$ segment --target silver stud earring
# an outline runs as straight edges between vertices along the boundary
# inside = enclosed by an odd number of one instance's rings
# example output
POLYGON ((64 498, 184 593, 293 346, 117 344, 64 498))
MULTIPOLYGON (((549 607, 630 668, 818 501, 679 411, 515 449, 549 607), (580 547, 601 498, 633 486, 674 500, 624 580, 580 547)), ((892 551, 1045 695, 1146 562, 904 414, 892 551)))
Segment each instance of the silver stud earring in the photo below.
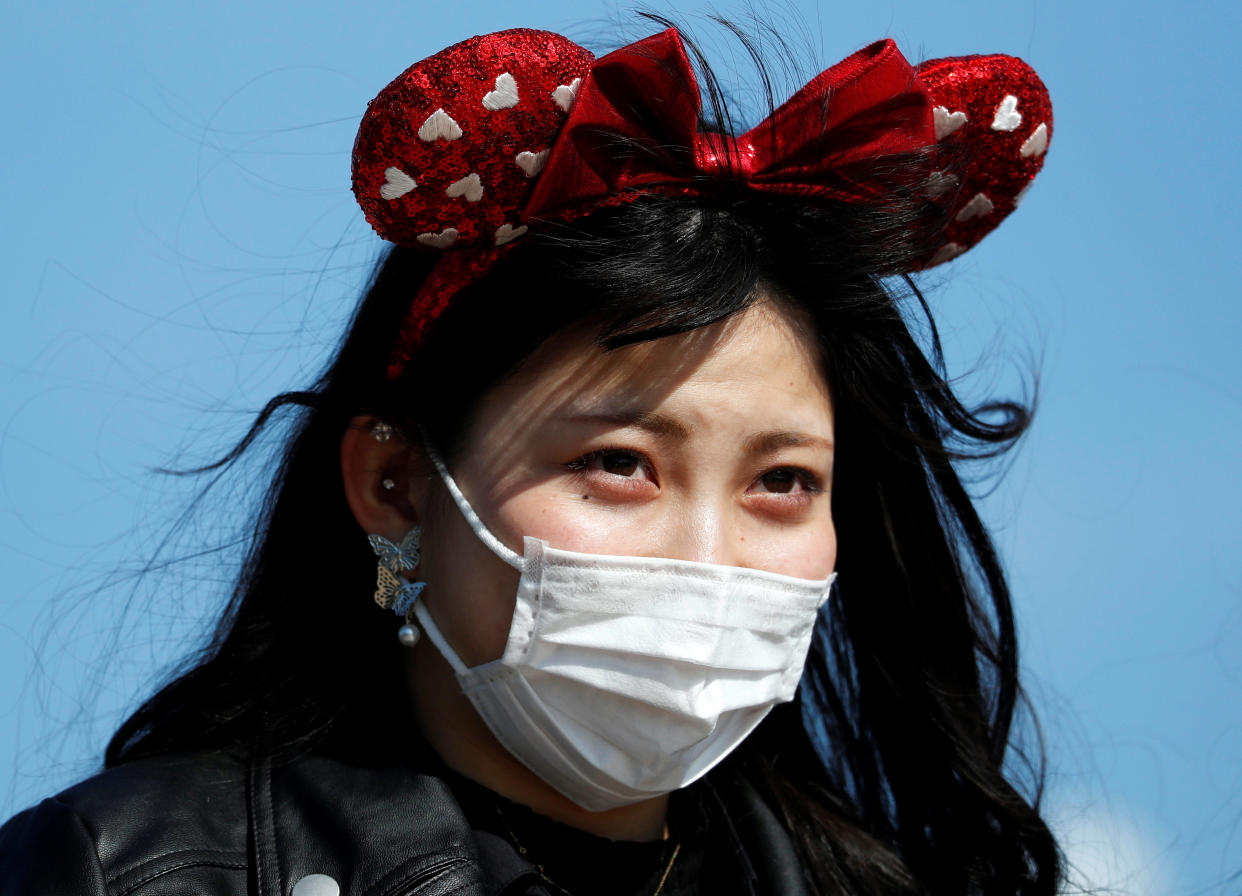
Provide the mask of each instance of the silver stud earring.
POLYGON ((395 481, 390 478, 384 478, 381 482, 382 487, 386 490, 391 490, 395 488, 395 481))
POLYGON ((394 433, 394 428, 389 424, 383 421, 376 421, 370 428, 370 433, 373 439, 378 442, 385 442, 391 439, 394 433))
POLYGON ((398 639, 403 646, 411 647, 418 643, 422 634, 414 624, 414 607, 418 598, 426 586, 426 582, 405 580, 400 573, 411 571, 417 567, 420 561, 421 528, 416 526, 409 531, 400 543, 394 543, 383 536, 372 534, 367 537, 378 559, 377 583, 374 598, 377 604, 404 618, 404 624, 398 629, 398 639))

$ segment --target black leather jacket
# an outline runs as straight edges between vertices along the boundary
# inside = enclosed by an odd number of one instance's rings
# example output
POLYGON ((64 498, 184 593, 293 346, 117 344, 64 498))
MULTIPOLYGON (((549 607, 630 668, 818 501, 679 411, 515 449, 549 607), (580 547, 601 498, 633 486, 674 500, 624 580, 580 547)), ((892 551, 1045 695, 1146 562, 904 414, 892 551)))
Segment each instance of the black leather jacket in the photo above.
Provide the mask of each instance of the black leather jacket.
MULTIPOLYGON (((14 817, 0 829, 0 896, 70 896, 334 896, 502 896, 549 894, 540 875, 507 842, 473 828, 443 780, 405 768, 361 768, 313 755, 275 767, 265 760, 241 760, 222 753, 196 753, 145 760, 108 770, 14 817)), ((730 824, 743 843, 752 874, 739 891, 766 896, 804 896, 805 890, 792 846, 770 811, 752 796, 730 824)))

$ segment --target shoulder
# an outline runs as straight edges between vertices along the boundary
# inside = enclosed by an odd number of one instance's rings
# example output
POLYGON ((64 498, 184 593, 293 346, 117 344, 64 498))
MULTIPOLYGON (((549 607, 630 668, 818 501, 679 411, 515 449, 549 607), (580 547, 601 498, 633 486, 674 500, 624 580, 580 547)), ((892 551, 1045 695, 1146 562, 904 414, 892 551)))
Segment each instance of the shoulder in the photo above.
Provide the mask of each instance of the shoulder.
POLYGON ((191 753, 149 759, 107 770, 14 817, 0 829, 0 891, 19 893, 130 893, 173 870, 190 871, 205 892, 244 892, 246 862, 245 764, 222 753, 191 753))
POLYGON ((306 757, 281 765, 250 761, 219 752, 201 752, 148 759, 110 769, 18 815, 0 829, 0 892, 126 896, 153 896, 167 892, 288 894, 300 878, 325 873, 341 883, 343 892, 387 892, 389 886, 417 881, 436 885, 410 892, 471 892, 478 871, 470 829, 441 781, 406 768, 361 768, 318 757, 306 757))

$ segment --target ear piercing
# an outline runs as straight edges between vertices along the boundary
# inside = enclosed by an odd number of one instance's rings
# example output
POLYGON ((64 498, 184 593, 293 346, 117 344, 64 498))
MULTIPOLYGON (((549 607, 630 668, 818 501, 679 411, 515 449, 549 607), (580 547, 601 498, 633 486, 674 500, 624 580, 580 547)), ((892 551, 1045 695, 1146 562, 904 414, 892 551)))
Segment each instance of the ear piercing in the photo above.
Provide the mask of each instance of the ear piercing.
MULTIPOLYGON (((374 596, 376 603, 404 618, 404 624, 398 629, 398 640, 404 646, 411 647, 418 643, 422 632, 414 624, 413 608, 426 583, 405 580, 401 574, 417 568, 420 556, 421 527, 413 527, 397 545, 380 535, 372 534, 367 537, 378 559, 376 590, 374 596)), ((376 420, 369 428, 370 436, 377 442, 388 442, 394 435, 395 431, 392 425, 382 420, 376 420)), ((386 477, 381 480, 381 487, 388 492, 396 488, 394 478, 386 477)))

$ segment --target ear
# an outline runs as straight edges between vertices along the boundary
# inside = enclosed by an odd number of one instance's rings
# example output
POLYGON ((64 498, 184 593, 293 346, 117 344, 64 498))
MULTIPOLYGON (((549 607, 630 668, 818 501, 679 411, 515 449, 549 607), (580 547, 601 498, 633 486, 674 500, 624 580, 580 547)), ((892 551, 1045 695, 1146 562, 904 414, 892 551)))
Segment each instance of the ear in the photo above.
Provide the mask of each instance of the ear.
POLYGON ((399 542, 409 530, 420 523, 419 508, 425 506, 427 477, 419 473, 423 468, 421 447, 413 447, 395 431, 386 439, 376 439, 372 429, 382 421, 371 415, 354 416, 346 429, 341 442, 341 471, 346 500, 354 517, 365 533, 381 535, 393 542, 399 542))

